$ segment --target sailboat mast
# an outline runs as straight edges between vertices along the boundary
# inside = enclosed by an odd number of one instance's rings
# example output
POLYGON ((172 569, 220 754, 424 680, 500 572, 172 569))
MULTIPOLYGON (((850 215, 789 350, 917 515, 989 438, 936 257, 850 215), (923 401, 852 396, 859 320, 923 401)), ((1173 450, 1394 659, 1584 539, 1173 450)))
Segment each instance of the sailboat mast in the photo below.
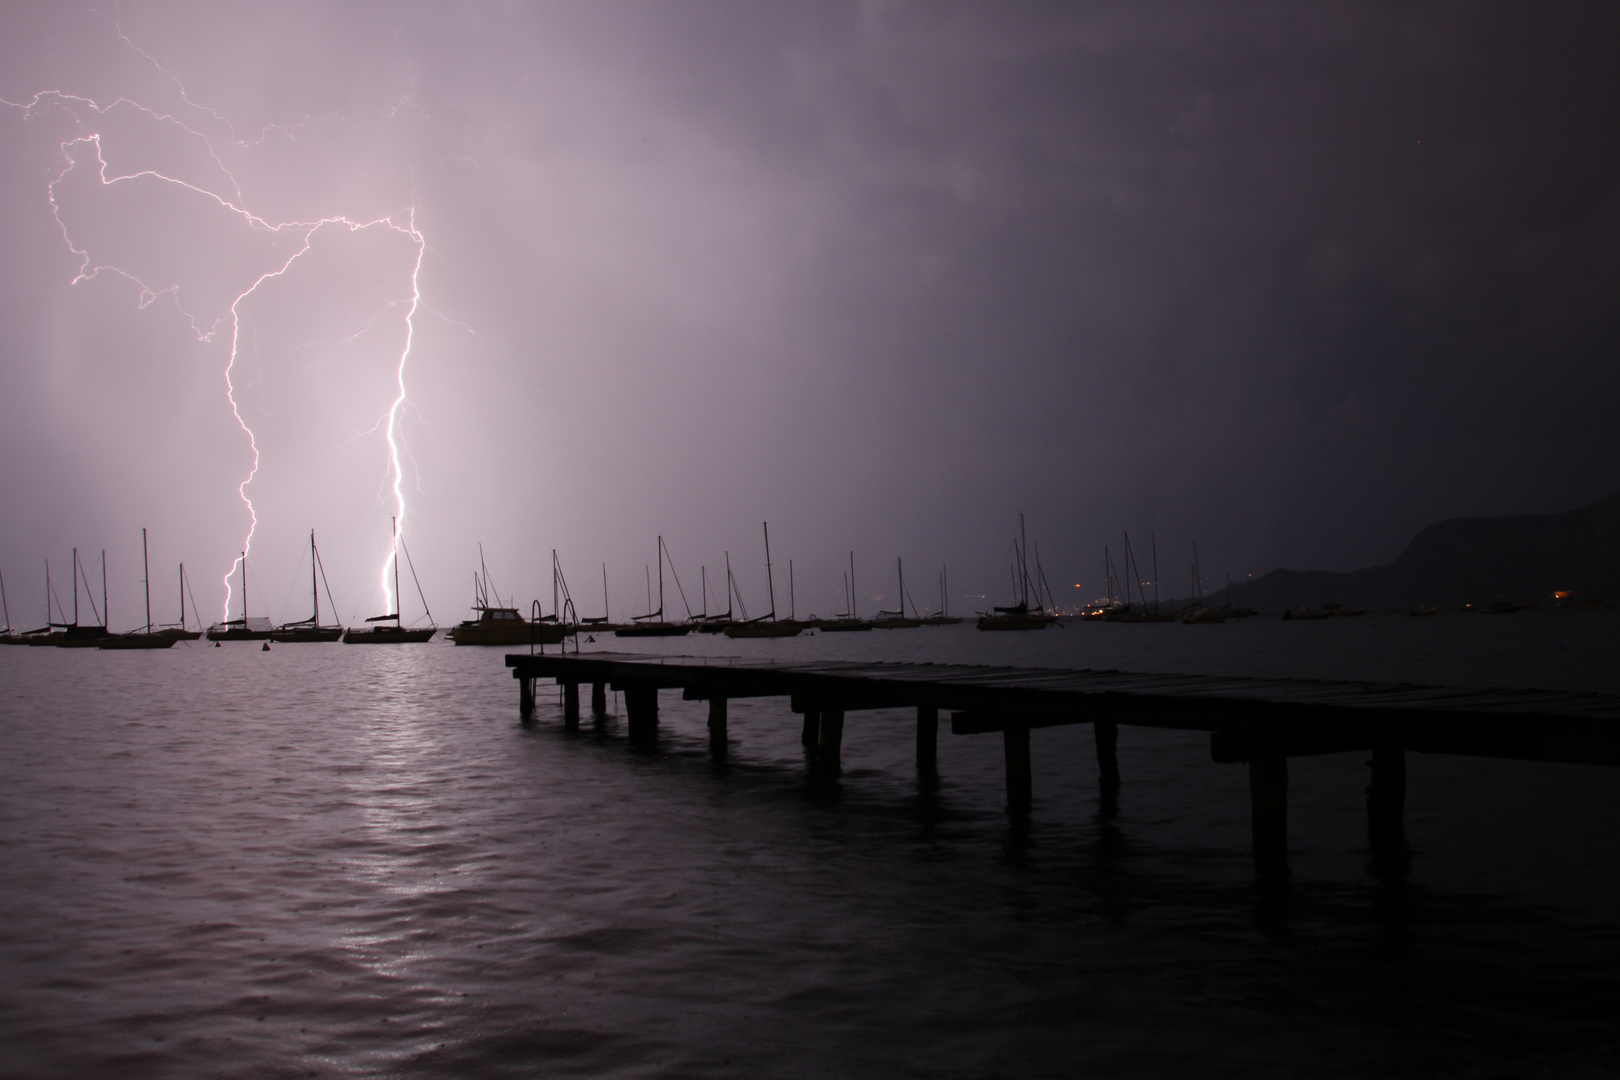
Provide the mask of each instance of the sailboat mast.
POLYGON ((143 527, 143 585, 145 593, 146 623, 146 633, 150 634, 152 630, 150 607, 149 567, 147 537, 147 529, 143 527))
POLYGON ((73 567, 75 591, 74 598, 74 615, 73 624, 75 628, 78 626, 79 617, 78 594, 79 596, 78 583, 78 578, 77 549, 73 548, 73 567))
POLYGON ((185 630, 184 613, 184 604, 185 600, 184 581, 183 562, 179 564, 179 605, 180 625, 182 630, 185 630))
POLYGON ((103 582, 103 606, 102 613, 103 621, 102 625, 104 630, 110 626, 110 611, 108 600, 107 580, 105 550, 101 550, 101 566, 103 582))
POLYGON ((400 595, 398 579, 398 546, 397 517, 391 517, 391 525, 393 536, 394 550, 393 554, 394 572, 394 601, 396 626, 402 625, 402 605, 400 595))
POLYGON ((858 604, 855 581, 855 567, 852 549, 849 554, 850 566, 848 582, 850 602, 849 609, 852 618, 858 618, 857 604, 858 604))
POLYGON ((610 618, 608 598, 607 575, 604 561, 602 567, 604 594, 604 621, 610 618))
POLYGON ((774 600, 774 585, 772 573, 768 537, 768 522, 763 524, 768 584, 768 591, 770 603, 770 616, 774 622, 775 617, 774 600))
POLYGON ((789 559, 790 579, 790 621, 796 620, 796 603, 794 585, 793 560, 789 559))
POLYGON ((659 607, 658 609, 660 620, 664 620, 664 582, 662 572, 664 561, 664 552, 661 534, 658 538, 658 558, 660 571, 659 578, 659 607))
POLYGON ((897 573, 899 592, 898 614, 902 618, 906 617, 904 610, 906 597, 903 582, 903 567, 901 558, 897 556, 897 573))
POLYGON ((315 534, 312 528, 311 533, 311 574, 312 596, 312 617, 311 624, 313 629, 319 627, 318 608, 318 598, 315 534))
POLYGON ((1030 586, 1027 562, 1028 547, 1024 513, 1020 513, 1020 559, 1022 602, 1027 610, 1029 587, 1030 586))
POLYGON ((246 562, 245 549, 241 557, 242 599, 242 623, 244 631, 246 630, 247 616, 247 600, 246 579, 245 572, 246 562))
POLYGON ((1156 531, 1150 531, 1150 539, 1155 591, 1154 614, 1159 614, 1159 573, 1157 565, 1156 546, 1156 531))
POLYGON ((11 627, 9 620, 9 606, 5 594, 3 579, 3 573, 0 573, 0 609, 3 609, 5 621, 5 631, 9 634, 11 627))

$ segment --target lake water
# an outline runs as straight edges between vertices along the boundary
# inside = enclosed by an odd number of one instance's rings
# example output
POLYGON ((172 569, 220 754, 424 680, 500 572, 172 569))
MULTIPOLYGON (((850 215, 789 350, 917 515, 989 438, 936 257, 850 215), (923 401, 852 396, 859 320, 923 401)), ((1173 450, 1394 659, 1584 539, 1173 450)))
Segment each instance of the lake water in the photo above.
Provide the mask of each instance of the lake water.
MULTIPOLYGON (((566 733, 550 690, 527 728, 500 651, 433 645, 182 646, 161 654, 0 648, 0 1074, 9 1077, 668 1076, 753 1077, 1620 1076, 1620 771, 1409 754, 1408 871, 1373 861, 1365 838, 1363 753, 1292 761, 1289 877, 1258 881, 1250 857, 1246 770, 1210 762, 1207 736, 1124 727, 1118 748, 1123 781, 1117 817, 1100 815, 1089 727, 1033 733, 1035 804, 1026 822, 1006 815, 999 737, 940 737, 938 790, 921 788, 912 763, 912 717, 893 711, 849 714, 840 782, 813 784, 785 700, 732 702, 728 764, 709 760, 703 707, 663 694, 658 748, 632 749, 619 716, 566 733)), ((1260 619, 1219 626, 1081 624, 1032 634, 981 634, 966 626, 768 641, 604 639, 586 650, 805 658, 899 659, 1620 690, 1620 617, 1546 610, 1512 616, 1368 617, 1309 624, 1260 619)))

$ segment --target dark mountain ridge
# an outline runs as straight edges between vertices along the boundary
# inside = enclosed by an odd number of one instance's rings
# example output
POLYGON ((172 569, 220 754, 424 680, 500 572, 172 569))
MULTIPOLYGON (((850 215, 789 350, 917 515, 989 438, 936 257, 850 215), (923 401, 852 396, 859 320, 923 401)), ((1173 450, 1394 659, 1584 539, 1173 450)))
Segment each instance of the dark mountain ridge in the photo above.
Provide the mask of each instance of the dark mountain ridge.
MULTIPOLYGON (((1261 610, 1275 610, 1297 605, 1320 606, 1325 600, 1365 608, 1409 608, 1423 603, 1444 607, 1512 601, 1551 602, 1556 591, 1569 591, 1575 598, 1611 600, 1620 595, 1620 493, 1574 510, 1557 514, 1533 514, 1488 518, 1457 518, 1430 525, 1418 532, 1394 563, 1345 573, 1276 569, 1238 588, 1237 603, 1261 610)), ((1216 602, 1226 600, 1222 589, 1216 602)))

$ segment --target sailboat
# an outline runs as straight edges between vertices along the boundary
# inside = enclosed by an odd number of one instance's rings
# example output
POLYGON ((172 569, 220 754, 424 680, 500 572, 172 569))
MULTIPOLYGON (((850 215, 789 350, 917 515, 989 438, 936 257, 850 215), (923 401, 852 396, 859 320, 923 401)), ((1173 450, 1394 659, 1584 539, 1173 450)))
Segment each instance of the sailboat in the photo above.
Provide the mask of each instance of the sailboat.
MULTIPOLYGON (((711 617, 706 616, 699 621, 698 629, 700 633, 711 634, 724 632, 727 628, 737 624, 733 611, 734 596, 737 606, 742 606, 740 596, 738 596, 729 562, 729 551, 724 556, 727 586, 727 609, 723 614, 711 617)), ((705 612, 707 605, 707 596, 705 595, 705 612)), ((744 617, 746 620, 746 610, 744 606, 744 617)))
POLYGON ((240 555, 241 571, 242 607, 243 614, 241 618, 214 624, 205 632, 209 641, 231 641, 268 640, 272 629, 268 617, 247 617, 246 554, 244 550, 240 555))
POLYGON ((45 574, 47 618, 46 625, 32 630, 24 631, 20 636, 21 643, 30 646, 55 646, 62 640, 66 628, 72 624, 66 623, 66 614, 54 593, 49 568, 49 560, 45 559, 45 574), (61 622, 52 621, 53 601, 55 610, 62 618, 61 622))
POLYGON ((103 602, 101 612, 96 612, 92 593, 87 579, 84 580, 87 596, 93 612, 103 621, 98 625, 80 625, 78 619, 78 584, 84 573, 77 560, 76 547, 73 551, 75 576, 74 619, 73 624, 65 628, 63 635, 56 643, 61 648, 86 648, 99 646, 100 642, 110 636, 105 617, 107 602, 105 551, 102 552, 103 602))
MULTIPOLYGON (((691 632, 694 624, 670 622, 664 618, 664 580, 663 573, 665 557, 664 543, 660 535, 657 542, 659 572, 658 577, 658 608, 645 615, 632 617, 632 623, 614 630, 617 637, 660 637, 683 636, 691 632)), ((648 578, 649 608, 651 605, 651 582, 648 578)))
POLYGON ((1020 513, 1020 538, 1014 540, 1015 562, 1015 580, 1019 598, 1016 604, 1005 607, 994 607, 992 613, 980 616, 976 627, 982 631, 1036 630, 1045 628, 1057 622, 1057 616, 1046 611, 1037 598, 1037 608, 1032 610, 1030 606, 1032 583, 1028 565, 1028 544, 1024 521, 1024 515, 1020 513))
MULTIPOLYGON (((565 628, 554 614, 548 621, 531 622, 514 606, 501 606, 498 593, 491 584, 480 543, 480 573, 474 575, 475 594, 472 608, 476 617, 462 622, 447 631, 447 636, 458 646, 488 645, 511 646, 534 644, 560 644, 566 635, 565 628)), ((555 595, 560 572, 555 550, 553 554, 554 590, 555 595)))
POLYGON ((391 518, 394 539, 393 568, 394 588, 393 592, 395 612, 388 614, 370 617, 365 620, 368 624, 378 624, 391 620, 394 626, 374 625, 363 628, 352 627, 344 631, 341 639, 345 644, 366 643, 382 644, 399 643, 420 643, 430 641, 438 629, 431 624, 431 613, 428 609, 406 547, 405 553, 430 625, 424 628, 406 627, 401 623, 398 560, 403 541, 398 537, 397 518, 391 518))
MULTIPOLYGON (((193 631, 187 628, 185 616, 185 603, 189 588, 184 569, 184 564, 180 563, 178 568, 179 588, 179 618, 177 624, 162 624, 156 628, 156 632, 170 637, 178 641, 191 641, 199 639, 203 633, 201 629, 193 631)), ((197 615, 194 595, 192 600, 193 614, 197 615)), ((202 627, 202 620, 197 616, 198 626, 202 627)))
MULTIPOLYGON (((311 564, 312 614, 308 619, 285 623, 271 631, 270 640, 280 643, 322 643, 339 641, 345 629, 340 625, 322 626, 319 621, 317 574, 324 581, 324 567, 320 562, 313 528, 310 535, 311 564)), ((336 611, 327 586, 329 605, 336 611)))
POLYGON ((765 549, 770 611, 756 619, 734 624, 725 628, 724 632, 728 638, 774 638, 798 636, 805 626, 795 620, 776 620, 774 605, 774 588, 768 538, 768 523, 764 524, 765 549))
POLYGON ((846 611, 833 619, 823 622, 820 628, 823 632, 859 632, 873 630, 873 623, 869 620, 860 619, 858 615, 858 607, 854 585, 854 568, 853 551, 849 551, 850 566, 844 578, 846 600, 845 605, 846 611))
POLYGON ((942 566, 940 577, 940 588, 941 604, 939 613, 921 619, 922 624, 932 626, 961 624, 963 617, 950 615, 948 601, 948 577, 946 568, 942 566))
POLYGON ((582 626, 587 632, 604 632, 618 629, 618 625, 611 622, 607 576, 605 563, 602 563, 602 578, 604 593, 604 615, 600 617, 586 617, 579 620, 582 626))
POLYGON ((154 632, 151 620, 149 577, 149 564, 147 546, 147 530, 143 527, 143 587, 145 595, 146 622, 143 630, 108 637, 100 642, 99 647, 103 649, 166 649, 172 647, 176 639, 170 636, 154 632))
POLYGON ((921 618, 905 616, 906 597, 903 580, 903 566, 900 559, 897 555, 897 574, 899 590, 899 606, 897 611, 879 611, 878 616, 873 622, 874 627, 884 629, 916 628, 922 625, 921 618))
POLYGON ((9 621, 9 606, 5 593, 3 573, 0 573, 0 609, 3 609, 5 624, 3 633, 0 633, 0 644, 26 644, 21 636, 15 633, 9 621))

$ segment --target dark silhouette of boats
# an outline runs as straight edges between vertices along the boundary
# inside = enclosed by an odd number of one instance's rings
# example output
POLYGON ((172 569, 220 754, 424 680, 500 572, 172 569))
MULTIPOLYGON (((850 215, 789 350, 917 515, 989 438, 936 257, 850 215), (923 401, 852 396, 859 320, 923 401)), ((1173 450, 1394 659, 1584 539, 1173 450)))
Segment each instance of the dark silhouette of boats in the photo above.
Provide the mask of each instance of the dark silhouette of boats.
POLYGON ((214 642, 235 641, 264 641, 269 639, 272 631, 270 620, 266 617, 249 617, 247 613, 246 554, 244 549, 240 556, 242 600, 242 617, 233 620, 229 619, 210 626, 206 633, 207 639, 214 642))
MULTIPOLYGON (((694 630, 694 624, 690 621, 682 623, 667 621, 664 616, 664 581, 663 572, 666 555, 664 543, 660 535, 657 540, 658 576, 658 608, 643 616, 633 616, 631 624, 618 627, 614 632, 616 636, 625 638, 640 637, 664 637, 683 636, 694 630)), ((651 609, 651 578, 648 574, 648 602, 651 609)), ((671 562, 672 574, 674 569, 671 562)))
MULTIPOLYGON (((995 606, 991 614, 982 614, 975 625, 982 631, 1015 631, 1043 629, 1058 621, 1057 616, 1048 612, 1041 606, 1032 609, 1030 603, 1032 590, 1036 592, 1036 601, 1039 606, 1039 592, 1035 590, 1029 570, 1027 536, 1025 531, 1024 516, 1020 513, 1020 538, 1014 539, 1014 575, 1018 596, 1018 603, 1005 607, 995 606)), ((1038 571, 1038 578, 1044 582, 1044 574, 1038 571)))
POLYGON ((1160 613, 1158 591, 1159 591, 1156 552, 1156 535, 1152 535, 1154 599, 1150 607, 1145 594, 1145 585, 1129 539, 1127 530, 1124 534, 1125 601, 1124 606, 1110 611, 1105 615, 1105 621, 1128 623, 1149 623, 1172 622, 1178 618, 1176 614, 1160 613), (1131 580, 1135 581, 1140 607, 1134 606, 1131 600, 1131 580))
POLYGON ((389 614, 371 617, 364 620, 369 624, 380 624, 392 620, 394 625, 373 625, 363 628, 351 627, 344 631, 341 640, 346 644, 386 644, 423 643, 431 640, 438 628, 431 624, 431 614, 421 590, 409 553, 398 534, 396 518, 391 518, 393 534, 393 596, 395 611, 389 614), (400 551, 402 546, 430 626, 423 628, 406 626, 401 622, 398 565, 400 551))
POLYGON ((940 575, 940 594, 941 600, 940 611, 933 615, 924 617, 920 620, 924 626, 956 625, 964 621, 963 617, 949 614, 948 591, 948 579, 947 570, 943 565, 940 575))
POLYGON ((3 611, 5 624, 3 633, 0 633, 0 644, 26 644, 21 635, 15 632, 9 620, 9 605, 5 591, 3 573, 0 573, 0 607, 3 611))
POLYGON ((854 568, 853 551, 849 551, 850 566, 844 577, 846 611, 833 619, 823 621, 819 627, 822 632, 859 632, 873 630, 873 622, 861 619, 858 614, 858 605, 854 584, 854 568))
MULTIPOLYGON (((480 572, 474 575, 475 593, 472 609, 476 617, 462 622, 447 631, 447 635, 456 646, 518 646, 532 644, 560 644, 572 629, 561 622, 556 615, 534 620, 526 619, 515 606, 501 606, 498 591, 492 587, 480 543, 480 572)), ((553 550, 554 598, 555 604, 559 577, 556 554, 553 550)))
MULTIPOLYGON (((729 561, 729 552, 723 552, 727 585, 727 609, 723 614, 714 616, 704 615, 698 622, 697 631, 706 634, 715 634, 722 633, 729 627, 737 625, 738 621, 734 615, 734 606, 743 607, 740 596, 738 595, 729 561)), ((707 607, 706 580, 706 567, 705 570, 705 598, 704 602, 705 612, 707 607)), ((746 610, 744 606, 744 618, 746 619, 746 610)))
POLYGON ((54 592, 49 567, 49 559, 44 560, 46 593, 47 621, 45 626, 25 631, 18 635, 18 643, 30 646, 56 646, 64 636, 66 628, 73 624, 66 622, 66 614, 54 592), (60 615, 62 621, 58 622, 52 619, 53 606, 56 613, 60 615))
POLYGON ((73 553, 75 595, 74 600, 74 619, 72 624, 64 627, 62 637, 54 643, 59 647, 70 648, 87 648, 96 647, 111 635, 103 615, 107 605, 106 587, 105 552, 102 553, 103 599, 102 611, 97 612, 88 580, 84 580, 85 590, 93 612, 102 620, 99 625, 79 625, 78 586, 84 572, 77 559, 76 547, 73 553))
POLYGON ((897 576, 899 592, 899 601, 898 610, 894 611, 879 610, 873 622, 874 629, 899 629, 918 628, 923 624, 919 617, 906 617, 905 612, 907 596, 904 586, 902 560, 897 555, 897 576))
MULTIPOLYGON (((326 643, 339 641, 345 629, 340 625, 322 626, 319 619, 317 576, 324 582, 324 567, 320 561, 313 528, 310 534, 311 565, 312 614, 308 619, 285 623, 273 629, 270 634, 270 640, 279 643, 326 643)), ((336 612, 327 585, 329 605, 336 612)))
POLYGON ((768 535, 768 522, 763 525, 770 611, 756 619, 727 626, 723 631, 728 638, 778 638, 798 636, 805 626, 795 620, 777 620, 774 605, 774 585, 768 535))
POLYGON ((99 644, 99 648, 117 650, 147 650, 171 648, 177 639, 171 636, 154 632, 151 620, 149 577, 149 565, 147 545, 147 530, 143 527, 143 584, 146 620, 143 630, 108 637, 99 644))
MULTIPOLYGON (((204 631, 200 629, 194 631, 187 628, 184 611, 186 598, 189 592, 189 587, 182 562, 178 568, 179 584, 179 618, 177 624, 161 624, 156 628, 155 632, 171 637, 177 641, 191 641, 199 639, 204 631)), ((193 611, 199 627, 203 625, 201 618, 197 613, 194 596, 191 599, 193 611)))

